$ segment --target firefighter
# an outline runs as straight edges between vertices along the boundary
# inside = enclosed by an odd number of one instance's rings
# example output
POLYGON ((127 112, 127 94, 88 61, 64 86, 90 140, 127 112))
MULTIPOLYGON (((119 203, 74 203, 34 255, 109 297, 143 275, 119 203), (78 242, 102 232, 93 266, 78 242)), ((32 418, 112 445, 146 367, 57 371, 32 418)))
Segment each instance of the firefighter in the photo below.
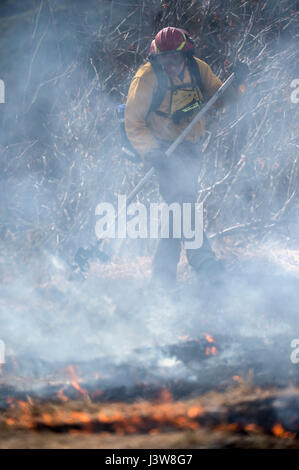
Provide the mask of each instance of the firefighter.
MULTIPOLYGON (((200 108, 219 88, 222 84, 221 80, 214 74, 208 64, 194 56, 194 42, 185 30, 173 27, 167 27, 158 32, 151 44, 149 61, 139 68, 131 83, 128 94, 125 112, 125 128, 128 139, 143 160, 146 168, 154 166, 158 181, 160 194, 167 204, 176 202, 180 204, 187 202, 194 204, 197 200, 197 187, 201 158, 200 143, 205 131, 204 119, 200 120, 186 137, 184 141, 168 159, 164 152, 186 127, 200 108)), ((180 257, 183 238, 174 238, 170 230, 170 238, 160 238, 153 262, 152 277, 168 285, 175 285, 177 268, 180 257)), ((197 272, 213 281, 219 281, 224 273, 223 264, 216 257, 204 233, 202 247, 195 249, 186 249, 186 255, 189 263, 197 272)))

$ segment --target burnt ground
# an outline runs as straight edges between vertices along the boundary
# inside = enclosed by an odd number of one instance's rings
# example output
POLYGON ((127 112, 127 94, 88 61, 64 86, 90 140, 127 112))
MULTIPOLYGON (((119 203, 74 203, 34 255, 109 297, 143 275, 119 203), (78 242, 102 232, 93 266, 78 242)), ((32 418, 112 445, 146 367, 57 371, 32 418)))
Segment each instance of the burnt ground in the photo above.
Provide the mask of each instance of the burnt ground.
POLYGON ((212 433, 205 429, 194 432, 172 432, 155 435, 144 435, 125 436, 90 434, 88 435, 80 433, 79 435, 67 434, 56 434, 49 432, 40 433, 22 432, 12 432, 6 431, 1 437, 0 449, 115 449, 173 449, 177 448, 188 449, 199 448, 220 449, 224 448, 249 449, 298 449, 298 442, 291 439, 283 439, 262 434, 240 435, 233 431, 214 431, 212 433))
MULTIPOLYGON (((75 285, 77 293, 72 301, 68 300, 74 286, 52 281, 35 287, 31 315, 35 315, 36 329, 32 331, 27 344, 37 341, 31 353, 29 347, 8 352, 0 379, 0 431, 2 447, 59 447, 113 448, 194 447, 298 447, 299 415, 299 369, 291 342, 298 337, 298 281, 297 272, 272 266, 256 258, 254 267, 246 264, 246 277, 243 268, 232 271, 224 290, 204 291, 191 277, 183 278, 184 269, 180 268, 180 281, 175 291, 164 293, 151 290, 128 276, 128 269, 120 276, 121 265, 94 267, 83 285, 75 285), (63 322, 55 325, 49 333, 44 316, 37 316, 40 311, 39 297, 44 309, 47 304, 57 312, 64 312, 63 322), (56 351, 55 335, 59 335, 60 328, 66 345, 69 340, 73 356, 63 358, 62 346, 56 351), (97 305, 104 311, 98 323, 80 323, 83 301, 86 306, 85 316, 94 319, 97 305), (52 354, 37 354, 45 337, 53 340, 52 354), (88 343, 91 334, 90 325, 94 330, 99 344, 88 343), (82 338, 76 336, 77 322, 82 329, 82 338), (87 299, 90 294, 93 302, 89 313, 87 299), (94 290, 96 284, 100 293, 94 290)), ((17 320, 19 310, 12 303, 17 320)))
POLYGON ((25 402, 17 402, 1 415, 0 424, 1 448, 189 448, 298 448, 298 417, 299 395, 298 389, 293 388, 286 391, 264 390, 247 385, 239 385, 230 389, 223 393, 211 392, 191 399, 175 401, 167 394, 153 402, 141 400, 130 404, 119 402, 108 404, 93 403, 88 400, 70 401, 59 404, 37 403, 29 399, 25 402))
POLYGON ((208 340, 205 336, 154 349, 146 348, 132 351, 132 357, 120 362, 119 358, 104 357, 86 361, 75 361, 71 366, 67 363, 49 363, 28 357, 18 358, 8 357, 6 364, 2 366, 1 391, 1 407, 6 408, 7 398, 12 396, 23 401, 29 394, 32 399, 52 400, 63 387, 63 393, 71 399, 79 398, 81 392, 72 386, 72 381, 79 381, 80 385, 93 400, 105 402, 121 401, 131 403, 138 399, 153 400, 160 396, 161 389, 167 388, 176 400, 212 391, 222 391, 235 382, 251 382, 258 386, 283 388, 290 385, 299 386, 299 365, 291 363, 291 336, 278 335, 272 338, 234 337, 219 335, 211 337, 207 335, 208 340), (21 372, 24 363, 24 371, 28 366, 29 361, 35 374, 22 376, 21 372))
POLYGON ((36 364, 36 377, 15 377, 16 363, 21 369, 23 360, 8 360, 4 367, 1 382, 1 401, 0 432, 2 448, 158 448, 238 448, 299 448, 299 380, 298 365, 291 362, 289 352, 290 338, 282 335, 269 340, 243 337, 237 338, 218 335, 214 337, 207 336, 166 346, 160 350, 147 348, 136 352, 141 357, 151 357, 147 367, 124 361, 116 365, 113 358, 103 358, 87 362, 79 362, 71 366, 64 364, 42 364, 43 378, 41 372, 41 364, 36 364))

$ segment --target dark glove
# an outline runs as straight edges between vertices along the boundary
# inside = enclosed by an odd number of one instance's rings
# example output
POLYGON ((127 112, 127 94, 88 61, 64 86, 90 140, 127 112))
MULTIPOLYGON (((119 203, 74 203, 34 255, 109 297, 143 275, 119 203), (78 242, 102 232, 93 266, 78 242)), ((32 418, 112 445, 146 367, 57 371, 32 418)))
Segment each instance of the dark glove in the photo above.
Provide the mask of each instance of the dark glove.
POLYGON ((153 149, 145 155, 144 159, 147 166, 149 167, 153 167, 156 169, 154 170, 162 171, 167 169, 167 158, 165 154, 162 150, 158 149, 153 149))
POLYGON ((245 62, 237 61, 234 67, 235 81, 236 85, 240 85, 243 84, 247 77, 249 73, 249 68, 247 64, 245 62))

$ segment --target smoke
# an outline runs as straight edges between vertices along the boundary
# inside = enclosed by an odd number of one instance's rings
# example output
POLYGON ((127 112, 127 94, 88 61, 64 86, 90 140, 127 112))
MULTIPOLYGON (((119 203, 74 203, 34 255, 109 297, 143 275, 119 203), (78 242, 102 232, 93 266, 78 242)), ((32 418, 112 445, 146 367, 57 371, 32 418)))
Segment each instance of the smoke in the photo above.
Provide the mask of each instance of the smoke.
MULTIPOLYGON (((98 357, 113 356, 117 364, 126 359, 151 366, 154 357, 160 365, 177 374, 179 361, 175 356, 158 352, 159 347, 179 342, 179 337, 193 338, 204 333, 262 337, 291 333, 297 327, 296 312, 298 301, 298 258, 288 262, 288 248, 294 249, 298 227, 298 163, 295 151, 295 117, 297 108, 290 100, 292 79, 296 78, 295 49, 292 33, 296 18, 291 16, 292 2, 262 2, 264 10, 234 6, 240 20, 236 25, 217 1, 218 9, 202 1, 198 13, 194 4, 188 17, 159 6, 160 2, 112 2, 91 0, 87 2, 31 2, 29 11, 15 2, 16 18, 12 20, 8 2, 1 18, 2 78, 6 85, 6 102, 3 109, 1 143, 1 181, 0 338, 5 341, 8 353, 51 361, 91 360, 98 357), (94 266, 83 283, 70 281, 70 266, 78 246, 87 246, 95 241, 95 207, 100 201, 113 202, 117 193, 129 193, 145 171, 121 158, 117 139, 118 127, 113 112, 116 103, 125 100, 127 87, 135 70, 145 59, 149 42, 156 30, 168 24, 181 26, 185 24, 197 40, 199 54, 223 80, 230 70, 224 59, 234 62, 236 49, 249 64, 251 70, 244 97, 231 108, 212 113, 207 123, 206 150, 202 157, 199 199, 204 202, 206 227, 217 255, 227 260, 229 277, 222 290, 201 284, 182 262, 177 292, 172 293, 149 286, 150 262, 155 247, 152 241, 125 243, 109 265, 94 266), (279 3, 289 6, 278 32, 272 14, 280 15, 279 3), (201 22, 193 21, 196 11, 201 22)), ((141 202, 157 198, 157 187, 155 182, 139 195, 141 202)), ((234 350, 226 356, 237 360, 234 350)))
POLYGON ((148 282, 126 275, 120 283, 121 272, 116 269, 116 278, 105 278, 100 272, 91 274, 83 284, 67 281, 68 268, 62 260, 48 253, 44 253, 40 259, 30 263, 25 272, 1 285, 1 337, 7 344, 9 351, 19 357, 34 357, 49 362, 62 361, 66 363, 74 361, 85 361, 100 357, 114 357, 116 362, 123 361, 128 357, 147 361, 146 349, 159 350, 165 345, 178 343, 182 337, 192 339, 207 333, 226 336, 235 339, 248 336, 265 338, 280 334, 289 335, 298 327, 297 314, 298 279, 273 260, 269 261, 262 257, 253 261, 250 255, 243 263, 243 269, 229 276, 225 289, 210 289, 202 293, 201 286, 196 279, 181 282, 180 289, 170 294, 162 289, 148 288, 148 282))

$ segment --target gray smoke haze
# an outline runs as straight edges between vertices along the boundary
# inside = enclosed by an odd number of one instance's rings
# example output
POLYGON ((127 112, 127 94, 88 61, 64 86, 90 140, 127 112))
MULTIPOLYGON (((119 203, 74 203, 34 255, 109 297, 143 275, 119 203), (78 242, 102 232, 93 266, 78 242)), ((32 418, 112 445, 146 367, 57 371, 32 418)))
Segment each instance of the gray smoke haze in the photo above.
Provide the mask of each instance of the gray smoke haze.
MULTIPOLYGON (((230 47, 214 33, 227 21, 225 3, 218 9, 209 2, 192 2, 192 9, 176 14, 170 9, 161 9, 160 1, 84 1, 28 2, 28 9, 16 0, 16 18, 12 20, 9 2, 4 2, 0 10, 1 79, 6 83, 6 104, 0 106, 2 132, 0 139, 0 211, 0 339, 5 341, 8 353, 51 361, 88 360, 102 356, 114 356, 119 363, 126 358, 151 364, 150 352, 135 353, 135 349, 154 348, 178 342, 180 337, 192 338, 206 333, 241 336, 269 337, 279 334, 298 336, 298 158, 296 140, 297 105, 290 101, 292 79, 299 78, 296 66, 296 43, 292 38, 297 16, 290 16, 296 2, 262 2, 265 11, 240 9, 241 23, 223 28, 233 34, 230 47), (70 281, 70 266, 77 248, 95 242, 95 207, 101 201, 114 202, 117 194, 127 194, 144 174, 144 169, 122 159, 117 141, 118 125, 114 116, 115 105, 125 100, 127 87, 136 69, 145 59, 150 40, 158 29, 169 24, 179 26, 178 17, 197 40, 197 55, 208 62, 222 80, 229 75, 230 65, 224 64, 226 59, 233 63, 239 49, 239 56, 247 61, 251 70, 243 100, 228 109, 211 113, 208 122, 200 178, 199 197, 204 203, 206 229, 217 255, 227 260, 229 276, 225 289, 216 292, 203 284, 182 263, 178 292, 170 294, 149 287, 150 261, 156 245, 151 241, 127 241, 109 265, 93 265, 85 281, 70 281), (275 27, 281 3, 287 7, 280 32, 275 27), (206 21, 192 22, 187 16, 197 9, 206 21), (260 33, 254 23, 255 15, 261 19, 260 33)), ((141 202, 158 199, 157 186, 155 181, 138 195, 141 202)))

